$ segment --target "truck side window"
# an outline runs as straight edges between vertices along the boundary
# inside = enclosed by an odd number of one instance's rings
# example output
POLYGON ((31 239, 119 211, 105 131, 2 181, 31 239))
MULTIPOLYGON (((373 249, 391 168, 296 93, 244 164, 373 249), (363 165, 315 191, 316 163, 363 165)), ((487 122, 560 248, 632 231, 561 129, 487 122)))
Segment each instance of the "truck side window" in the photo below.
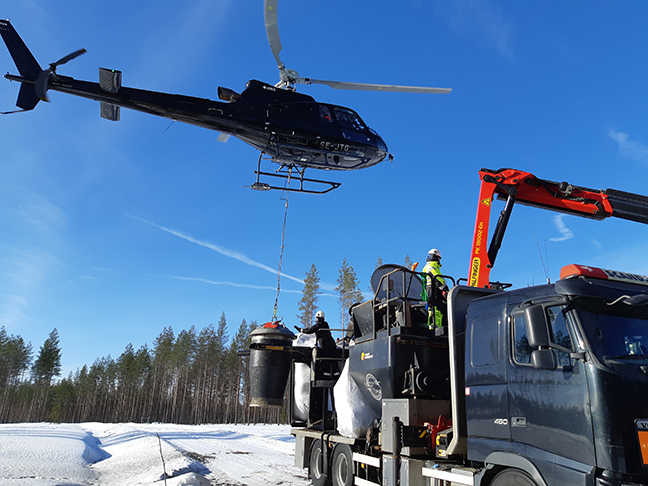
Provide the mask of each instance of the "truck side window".
MULTIPOLYGON (((527 336, 525 316, 522 314, 512 316, 514 337, 514 361, 520 364, 530 364, 532 349, 529 344, 527 336)), ((545 309, 551 328, 553 337, 552 341, 556 344, 563 346, 569 349, 573 349, 572 342, 567 327, 562 306, 552 306, 545 309)), ((560 352, 554 349, 558 366, 571 366, 571 359, 567 353, 560 352)))
MULTIPOLYGON (((562 307, 560 306, 553 306, 546 309, 553 334, 553 342, 569 349, 573 349, 572 342, 570 337, 562 307)), ((568 354, 553 350, 556 354, 557 362, 558 366, 571 366, 571 360, 568 354)))
POLYGON ((521 314, 513 317, 514 339, 514 358, 517 363, 522 364, 531 364, 531 354, 532 350, 528 341, 526 327, 526 321, 524 315, 521 314))
POLYGON ((499 351, 501 347, 499 341, 499 314, 495 313, 491 313, 483 316, 479 316, 473 319, 471 325, 471 333, 472 337, 471 348, 471 363, 473 367, 487 366, 491 366, 499 362, 499 351))

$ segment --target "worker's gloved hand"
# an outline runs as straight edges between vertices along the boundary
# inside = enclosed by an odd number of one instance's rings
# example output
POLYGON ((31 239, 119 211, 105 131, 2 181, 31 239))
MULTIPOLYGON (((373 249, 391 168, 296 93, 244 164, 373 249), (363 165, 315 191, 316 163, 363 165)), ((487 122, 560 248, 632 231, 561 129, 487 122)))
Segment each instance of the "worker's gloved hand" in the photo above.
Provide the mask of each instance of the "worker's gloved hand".
POLYGON ((294 328, 299 332, 301 332, 301 328, 295 325, 294 328))

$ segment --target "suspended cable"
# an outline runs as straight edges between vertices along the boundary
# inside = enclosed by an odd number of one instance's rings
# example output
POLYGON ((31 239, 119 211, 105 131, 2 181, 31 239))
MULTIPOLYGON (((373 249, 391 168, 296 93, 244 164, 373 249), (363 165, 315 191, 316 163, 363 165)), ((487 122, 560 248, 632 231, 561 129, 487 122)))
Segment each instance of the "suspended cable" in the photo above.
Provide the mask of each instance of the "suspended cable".
POLYGON ((292 169, 291 165, 288 170, 288 173, 284 187, 284 190, 281 197, 285 197, 285 207, 283 225, 282 233, 280 254, 278 266, 277 279, 277 287, 276 300, 275 298, 273 317, 271 322, 275 322, 277 317, 278 302, 280 291, 280 285, 282 261, 284 248, 286 223, 288 207, 288 196, 290 192, 290 181, 292 169))
POLYGON ((542 265, 548 285, 550 283, 550 279, 542 255, 538 241, 535 231, 533 231, 534 236, 539 254, 542 265))

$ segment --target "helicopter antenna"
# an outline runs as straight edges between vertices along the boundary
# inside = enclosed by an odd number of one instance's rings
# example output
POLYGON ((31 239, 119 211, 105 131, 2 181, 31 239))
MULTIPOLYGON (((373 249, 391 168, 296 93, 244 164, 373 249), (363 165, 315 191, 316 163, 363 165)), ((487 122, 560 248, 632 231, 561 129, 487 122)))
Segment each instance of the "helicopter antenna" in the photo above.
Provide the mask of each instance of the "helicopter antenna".
POLYGON ((162 134, 166 133, 167 130, 174 124, 176 120, 174 119, 172 119, 171 123, 168 125, 162 133, 162 134))
POLYGON ((537 237, 535 231, 533 231, 536 244, 545 275, 548 284, 550 283, 550 279, 544 262, 540 248, 537 237))
MULTIPOLYGON (((285 198, 285 206, 282 233, 280 254, 278 266, 277 279, 277 290, 276 297, 274 305, 273 317, 271 322, 275 322, 277 317, 278 301, 280 293, 280 287, 281 271, 283 254, 284 250, 285 234, 286 224, 288 208, 288 196, 290 192, 289 190, 284 190, 285 196, 283 195, 281 196, 285 198)), ((289 169, 286 181, 285 187, 290 187, 290 180, 292 168, 292 165, 289 169)))

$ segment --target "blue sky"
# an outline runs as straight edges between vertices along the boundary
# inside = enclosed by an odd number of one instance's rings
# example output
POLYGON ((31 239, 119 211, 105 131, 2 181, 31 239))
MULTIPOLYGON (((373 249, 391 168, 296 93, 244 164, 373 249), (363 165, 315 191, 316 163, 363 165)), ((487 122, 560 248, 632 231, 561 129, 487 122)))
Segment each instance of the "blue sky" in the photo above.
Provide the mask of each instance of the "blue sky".
MULTIPOLYGON (((389 143, 394 161, 356 172, 318 174, 343 185, 327 195, 290 194, 278 313, 292 328, 306 272, 316 263, 325 293, 319 302, 333 328, 339 321, 339 306, 333 290, 343 258, 353 266, 365 291, 378 256, 385 262, 403 263, 406 255, 422 263, 430 247, 442 250, 444 272, 458 278, 467 276, 481 168, 520 168, 541 177, 599 189, 612 188, 648 195, 648 89, 648 4, 644 2, 560 1, 355 1, 306 2, 283 0, 278 4, 283 61, 304 76, 342 81, 451 87, 449 96, 341 91, 319 85, 298 88, 319 100, 353 108, 389 143)), ((214 132, 123 109, 118 124, 100 118, 98 103, 50 91, 50 103, 40 103, 33 112, 0 117, 0 325, 32 342, 36 351, 54 327, 60 331, 64 374, 107 354, 117 357, 127 344, 150 344, 165 325, 179 330, 216 323, 223 311, 233 332, 243 319, 266 323, 273 315, 284 208, 280 192, 251 192, 258 152, 234 138, 222 144, 214 132)), ((61 74, 96 82, 99 67, 123 70, 123 86, 216 99, 218 85, 241 91, 249 79, 278 82, 278 72, 264 32, 262 0, 113 1, 109 7, 78 0, 0 0, 0 18, 9 18, 42 66, 84 46, 89 52, 58 69, 61 74)), ((538 246, 553 281, 564 264, 579 263, 648 274, 646 227, 616 219, 598 222, 517 206, 491 278, 523 286, 546 281, 538 246)), ((19 85, 0 78, 0 111, 13 110, 19 85)), ((0 70, 18 74, 5 46, 1 46, 0 70)), ((492 222, 502 206, 495 204, 492 222)))

